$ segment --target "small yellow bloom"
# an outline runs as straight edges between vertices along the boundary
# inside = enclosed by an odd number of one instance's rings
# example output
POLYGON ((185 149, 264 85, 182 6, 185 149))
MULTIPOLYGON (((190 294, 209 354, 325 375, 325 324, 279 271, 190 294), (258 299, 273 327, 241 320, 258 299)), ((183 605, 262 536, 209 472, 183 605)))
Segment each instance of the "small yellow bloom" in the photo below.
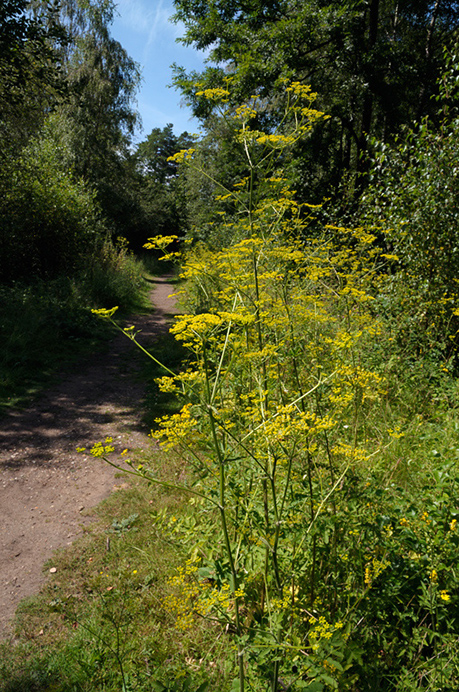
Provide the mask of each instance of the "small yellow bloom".
POLYGON ((167 236, 158 235, 152 238, 149 238, 147 243, 143 245, 145 249, 154 249, 158 248, 163 250, 175 240, 179 237, 175 235, 167 236))
POLYGON ((450 522, 450 529, 451 531, 455 531, 457 523, 457 521, 458 520, 454 519, 450 522))
POLYGON ((110 309, 91 309, 91 312, 96 315, 105 318, 109 318, 113 317, 114 313, 118 310, 118 306, 116 306, 110 309))
POLYGON ((104 445, 102 442, 96 442, 90 450, 90 454, 94 457, 103 457, 115 451, 113 446, 110 444, 111 438, 107 438, 106 442, 108 441, 109 443, 104 445))
POLYGON ((444 601, 446 602, 450 600, 450 596, 446 590, 441 590, 440 593, 440 598, 444 601))
POLYGON ((396 428, 392 429, 391 428, 387 431, 391 438, 395 439, 399 439, 403 437, 404 437, 404 433, 400 431, 400 427, 399 426, 395 426, 395 427, 396 428))
POLYGON ((365 575, 364 580, 365 584, 371 587, 372 582, 371 569, 371 568, 368 564, 365 569, 365 575))

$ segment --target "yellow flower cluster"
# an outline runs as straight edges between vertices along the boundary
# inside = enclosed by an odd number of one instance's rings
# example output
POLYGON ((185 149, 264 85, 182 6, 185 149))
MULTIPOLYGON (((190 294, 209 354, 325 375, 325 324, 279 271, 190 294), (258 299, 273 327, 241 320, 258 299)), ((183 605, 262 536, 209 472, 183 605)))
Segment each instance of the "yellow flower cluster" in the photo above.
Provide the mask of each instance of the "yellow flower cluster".
POLYGON ((245 104, 235 109, 235 114, 236 118, 245 121, 245 122, 257 116, 257 111, 253 108, 245 104))
POLYGON ((317 99, 317 93, 313 92, 310 85, 306 85, 297 81, 295 82, 291 82, 286 88, 286 93, 291 93, 298 97, 310 99, 311 101, 317 99))
POLYGON ((374 557, 371 562, 366 564, 365 570, 364 583, 370 588, 372 587, 373 583, 376 579, 390 564, 387 560, 379 560, 374 557))
POLYGON ((318 618, 314 617, 309 618, 309 623, 313 624, 317 623, 313 629, 309 633, 309 637, 311 644, 312 651, 317 651, 320 646, 321 640, 330 640, 333 636, 334 633, 340 630, 344 627, 344 623, 340 621, 334 624, 329 623, 323 615, 318 618))
POLYGON ((114 448, 112 444, 113 440, 110 436, 105 439, 105 443, 101 442, 96 442, 91 449, 90 453, 93 457, 98 458, 103 457, 113 452, 114 452, 114 448))
POLYGON ((228 97, 230 96, 230 92, 228 90, 218 87, 216 88, 211 88, 202 90, 196 92, 196 96, 203 96, 207 99, 211 101, 226 103, 228 102, 228 97))
POLYGON ((197 421, 191 416, 191 404, 187 404, 181 408, 180 413, 155 419, 155 422, 161 426, 157 431, 151 431, 150 436, 155 439, 159 440, 160 444, 166 449, 171 449, 181 444, 188 446, 193 439, 197 421))
POLYGON ((199 586, 196 577, 199 560, 190 559, 186 562, 185 567, 177 567, 177 574, 172 577, 168 580, 168 584, 173 587, 178 587, 178 594, 174 592, 167 595, 164 601, 164 605, 166 610, 174 614, 176 618, 175 626, 178 630, 183 631, 187 630, 194 624, 195 618, 192 606, 199 594, 199 586))
POLYGON ((147 243, 145 243, 143 247, 147 249, 161 249, 163 250, 175 240, 179 237, 175 235, 167 236, 158 235, 157 237, 149 238, 147 243))
POLYGON ((295 142, 295 136, 293 135, 271 134, 264 134, 257 137, 256 140, 259 144, 269 144, 273 146, 280 145, 289 145, 295 142))
POLYGON ((280 440, 290 438, 296 434, 307 435, 317 434, 322 431, 333 429, 335 423, 332 419, 327 417, 321 418, 315 412, 302 411, 298 411, 295 405, 287 405, 279 407, 274 415, 263 424, 263 433, 271 440, 280 440))
POLYGON ((182 315, 176 320, 175 324, 171 327, 170 332, 175 335, 176 339, 184 342, 185 346, 192 348, 201 346, 204 339, 208 339, 212 334, 216 328, 220 327, 223 321, 219 315, 210 313, 204 313, 196 315, 188 314, 182 315))
POLYGON ((172 162, 181 163, 185 163, 183 162, 189 163, 193 156, 196 150, 195 148, 190 148, 181 150, 175 154, 167 158, 167 161, 172 162))
POLYGON ((156 384, 157 384, 160 391, 166 393, 176 393, 180 390, 175 382, 175 377, 163 376, 164 377, 154 379, 156 384))
POLYGON ((187 560, 184 567, 177 568, 177 573, 167 581, 172 588, 174 593, 169 593, 165 599, 165 608, 176 616, 175 627, 182 631, 190 628, 193 624, 196 617, 215 617, 227 620, 231 618, 235 600, 244 598, 244 591, 241 587, 232 593, 229 583, 225 582, 219 587, 211 580, 206 578, 200 579, 198 575, 198 568, 200 561, 200 557, 187 560))
POLYGON ((390 428, 387 431, 391 438, 395 439, 399 439, 403 437, 404 437, 405 433, 401 432, 400 427, 401 426, 396 426, 394 429, 390 428))
POLYGON ((118 306, 116 306, 110 309, 91 309, 91 312, 95 315, 99 316, 103 318, 112 318, 116 311, 119 309, 118 306))

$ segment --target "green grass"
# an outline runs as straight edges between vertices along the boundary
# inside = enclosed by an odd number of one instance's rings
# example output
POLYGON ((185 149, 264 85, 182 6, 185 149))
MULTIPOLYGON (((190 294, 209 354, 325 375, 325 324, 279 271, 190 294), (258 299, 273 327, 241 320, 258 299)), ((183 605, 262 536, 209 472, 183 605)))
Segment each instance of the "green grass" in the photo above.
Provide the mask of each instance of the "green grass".
MULTIPOLYGON (((171 493, 165 494, 157 487, 134 483, 116 492, 96 510, 97 522, 86 529, 84 536, 69 548, 57 552, 45 568, 52 566, 57 569, 38 596, 22 602, 16 616, 16 640, 0 645, 0 692, 83 692, 133 690, 168 690, 179 692, 221 688, 227 671, 224 662, 228 657, 228 643, 210 627, 203 624, 186 633, 178 633, 174 628, 173 616, 164 608, 164 597, 168 590, 168 579, 183 557, 181 546, 164 529, 164 511, 183 517, 189 514, 190 506, 186 497, 171 493)), ((180 459, 158 454, 148 463, 155 465, 165 478, 173 479, 180 471, 180 459)))

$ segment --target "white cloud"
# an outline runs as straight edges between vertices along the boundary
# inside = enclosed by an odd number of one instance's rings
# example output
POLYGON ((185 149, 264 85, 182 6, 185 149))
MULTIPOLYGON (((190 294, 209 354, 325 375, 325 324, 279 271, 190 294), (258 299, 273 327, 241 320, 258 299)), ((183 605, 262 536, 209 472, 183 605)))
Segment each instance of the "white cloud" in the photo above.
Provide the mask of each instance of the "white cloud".
POLYGON ((143 45, 142 63, 147 63, 155 43, 164 41, 173 42, 185 32, 182 24, 175 25, 169 20, 175 11, 171 0, 118 0, 117 7, 118 16, 117 21, 127 29, 132 32, 143 35, 146 40, 142 41, 143 45))
POLYGON ((116 8, 119 15, 118 20, 127 28, 132 31, 146 35, 148 37, 148 41, 152 41, 160 31, 167 29, 168 33, 174 33, 174 27, 169 21, 170 16, 174 13, 174 8, 170 0, 118 0, 116 4, 116 8))
POLYGON ((157 4, 149 31, 147 43, 145 49, 146 54, 148 54, 151 47, 158 37, 165 32, 172 33, 173 26, 169 21, 172 12, 172 8, 168 5, 164 6, 163 0, 159 0, 157 4))

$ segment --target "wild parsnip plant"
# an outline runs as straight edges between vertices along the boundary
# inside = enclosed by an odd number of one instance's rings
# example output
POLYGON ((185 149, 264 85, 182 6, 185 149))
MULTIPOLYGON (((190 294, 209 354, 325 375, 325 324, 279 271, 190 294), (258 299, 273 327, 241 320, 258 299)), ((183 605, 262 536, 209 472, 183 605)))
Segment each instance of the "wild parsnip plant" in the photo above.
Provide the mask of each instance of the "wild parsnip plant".
MULTIPOLYGON (((213 534, 211 544, 191 551, 191 563, 174 581, 184 587, 175 605, 180 627, 187 626, 196 615, 219 618, 236 637, 240 666, 238 686, 244 690, 247 658, 248 689, 254 688, 251 667, 276 690, 281 680, 300 688, 307 680, 325 684, 340 670, 349 622, 336 615, 325 621, 318 599, 323 599, 323 578, 332 579, 332 573, 322 574, 320 554, 324 551, 323 528, 325 517, 333 561, 327 560, 327 571, 338 560, 336 527, 332 526, 336 503, 349 477, 368 459, 363 421, 384 391, 383 377, 366 369, 356 356, 356 345, 378 332, 378 325, 365 308, 371 297, 367 273, 376 259, 362 248, 359 237, 357 250, 336 253, 325 239, 306 248, 292 238, 287 244, 277 232, 278 215, 273 203, 270 210, 256 211, 258 233, 217 254, 188 259, 183 272, 197 293, 204 286, 208 312, 181 316, 171 330, 195 354, 191 368, 177 376, 161 378, 160 387, 184 392, 189 401, 178 414, 162 419, 155 434, 166 445, 191 449, 198 479, 192 489, 207 499, 198 499, 206 523, 213 514, 220 519, 221 535, 213 534)), ((326 609, 339 597, 339 583, 329 582, 326 609)))
MULTIPOLYGON (((454 499, 458 479, 454 473, 437 481, 445 497, 432 515, 411 499, 401 502, 377 459, 402 441, 404 433, 393 421, 386 405, 388 385, 381 370, 367 366, 375 343, 387 337, 384 322, 374 307, 390 258, 377 249, 371 229, 325 228, 321 237, 307 238, 308 208, 300 207, 280 167, 287 148, 324 116, 312 108, 314 94, 298 83, 286 86, 286 115, 278 130, 267 134, 250 127, 257 117, 257 98, 235 111, 225 110, 226 90, 208 90, 206 97, 221 102, 225 119, 236 129, 247 158, 247 176, 219 197, 232 198, 239 212, 221 223, 229 226, 234 243, 217 252, 198 244, 181 255, 184 312, 170 329, 191 353, 187 369, 157 379, 161 389, 185 397, 181 412, 161 418, 153 434, 166 449, 177 449, 190 468, 184 488, 196 510, 192 521, 163 516, 162 528, 181 541, 190 557, 171 579, 166 607, 177 616, 177 629, 189 629, 198 618, 218 623, 234 642, 237 675, 232 690, 253 690, 412 689, 399 682, 424 673, 437 683, 458 673, 451 658, 457 614, 447 614, 458 581, 452 564, 457 542, 454 499)), ((154 238, 147 246, 165 248, 173 238, 154 238)), ((156 480, 147 468, 132 468, 134 472, 156 480)), ((193 166, 191 150, 176 155, 193 166)))

